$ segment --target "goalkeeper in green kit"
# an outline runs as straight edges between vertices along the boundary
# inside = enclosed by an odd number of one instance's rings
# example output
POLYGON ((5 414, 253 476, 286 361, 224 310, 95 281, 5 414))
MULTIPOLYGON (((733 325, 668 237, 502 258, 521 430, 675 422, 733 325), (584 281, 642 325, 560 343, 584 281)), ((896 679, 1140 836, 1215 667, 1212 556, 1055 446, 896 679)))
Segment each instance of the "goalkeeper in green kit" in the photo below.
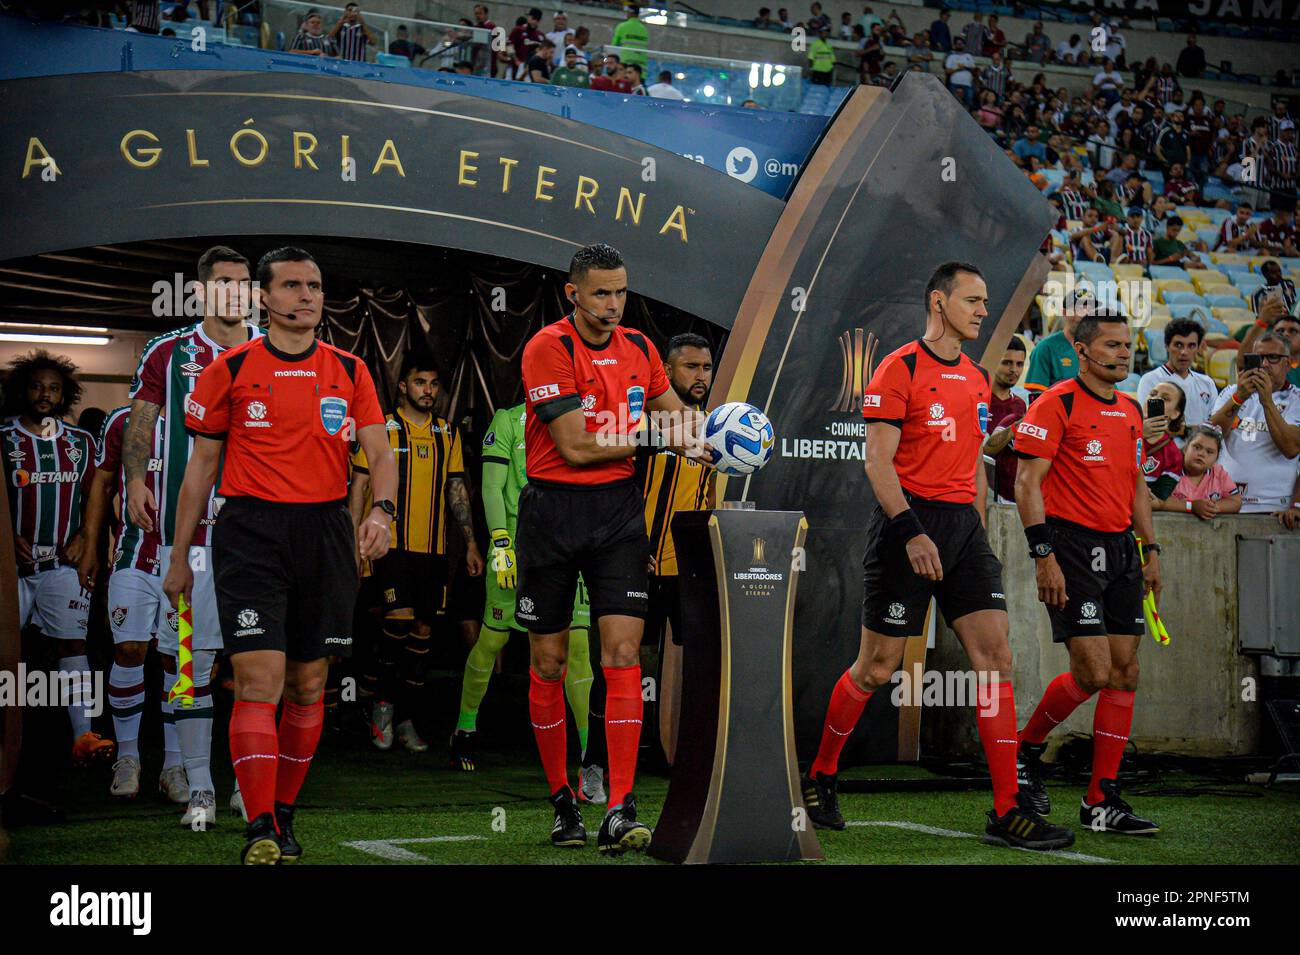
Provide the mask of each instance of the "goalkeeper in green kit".
MULTIPOLYGON (((497 411, 482 444, 482 497, 491 540, 486 575, 487 599, 481 632, 466 661, 459 719, 451 740, 452 766, 467 771, 474 771, 478 711, 499 655, 513 631, 528 632, 514 620, 517 563, 513 547, 520 491, 527 482, 525 446, 525 404, 497 411)), ((565 691, 579 735, 581 748, 585 751, 588 726, 590 692, 593 679, 589 645, 590 613, 585 583, 579 578, 570 632, 565 691)), ((590 800, 599 802, 604 792, 599 780, 587 780, 590 800)))

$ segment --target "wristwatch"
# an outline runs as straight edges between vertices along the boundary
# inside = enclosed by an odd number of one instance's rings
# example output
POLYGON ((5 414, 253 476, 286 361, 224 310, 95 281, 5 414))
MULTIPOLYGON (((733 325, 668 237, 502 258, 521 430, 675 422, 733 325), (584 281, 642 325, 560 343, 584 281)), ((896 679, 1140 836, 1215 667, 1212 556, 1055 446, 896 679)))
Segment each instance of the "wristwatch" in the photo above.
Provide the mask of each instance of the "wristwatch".
POLYGON ((1030 548, 1030 556, 1035 559, 1042 558, 1051 555, 1054 551, 1052 544, 1045 541, 1041 541, 1030 548))
POLYGON ((1144 549, 1149 553, 1162 554, 1162 548, 1159 543, 1144 544, 1144 549))
POLYGON ((373 506, 382 510, 389 516, 390 520, 395 519, 396 509, 394 502, 386 499, 375 500, 373 506))

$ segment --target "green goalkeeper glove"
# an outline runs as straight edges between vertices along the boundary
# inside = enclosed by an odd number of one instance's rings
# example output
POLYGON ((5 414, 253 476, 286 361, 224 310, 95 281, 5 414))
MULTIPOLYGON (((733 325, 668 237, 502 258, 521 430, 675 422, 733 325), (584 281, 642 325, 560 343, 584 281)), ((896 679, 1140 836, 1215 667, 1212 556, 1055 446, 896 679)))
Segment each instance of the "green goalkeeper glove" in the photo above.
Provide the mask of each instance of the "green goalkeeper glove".
POLYGON ((509 534, 503 529, 490 532, 491 544, 489 551, 489 562, 491 569, 495 572, 498 586, 502 590, 515 590, 517 575, 517 563, 512 541, 509 534))

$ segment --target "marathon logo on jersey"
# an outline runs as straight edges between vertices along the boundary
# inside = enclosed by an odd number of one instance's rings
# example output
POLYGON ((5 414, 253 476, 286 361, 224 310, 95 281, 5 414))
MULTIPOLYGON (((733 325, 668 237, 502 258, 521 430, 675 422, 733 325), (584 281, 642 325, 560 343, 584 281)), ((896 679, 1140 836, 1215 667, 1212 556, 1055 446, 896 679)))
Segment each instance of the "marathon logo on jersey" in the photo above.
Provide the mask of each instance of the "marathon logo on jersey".
POLYGON ((206 414, 206 407, 196 401, 192 396, 188 396, 185 404, 186 414, 191 416, 202 423, 206 414))
POLYGON ((558 384, 546 384, 529 389, 528 394, 529 400, 535 403, 551 398, 558 397, 560 393, 558 384))
POLYGON ((76 471, 39 471, 33 472, 22 469, 18 469, 13 472, 12 479, 14 486, 20 488, 31 485, 67 483, 75 483, 81 480, 81 475, 76 471))
POLYGON ((629 422, 634 425, 639 422, 644 410, 645 402, 645 388, 640 385, 629 387, 627 391, 627 401, 629 412, 629 422))
POLYGON ((596 359, 591 361, 592 366, 603 366, 618 365, 618 358, 610 358, 596 359))
POLYGON ((352 637, 348 636, 349 637, 327 637, 324 642, 325 644, 329 645, 352 646, 352 637))
POLYGON ((129 608, 124 606, 120 606, 112 609, 110 616, 113 626, 117 628, 123 627, 129 615, 129 608))
POLYGON ((1048 436, 1048 432, 1046 428, 1026 422, 1022 422, 1016 429, 1017 433, 1047 441, 1048 436))
POLYGON ((341 429, 346 419, 347 413, 347 402, 344 398, 336 396, 328 396, 320 399, 320 415, 321 421, 327 433, 331 436, 336 435, 341 429))

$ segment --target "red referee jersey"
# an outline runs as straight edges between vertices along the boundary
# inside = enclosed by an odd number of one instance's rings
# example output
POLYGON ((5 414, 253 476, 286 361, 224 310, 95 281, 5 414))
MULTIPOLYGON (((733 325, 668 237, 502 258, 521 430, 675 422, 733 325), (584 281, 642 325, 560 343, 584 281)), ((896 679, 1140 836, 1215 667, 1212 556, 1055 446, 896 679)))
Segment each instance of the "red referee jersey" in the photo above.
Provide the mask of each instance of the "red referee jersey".
POLYGON ((903 490, 924 499, 970 504, 976 497, 976 471, 989 413, 991 389, 988 373, 963 353, 951 361, 938 357, 921 341, 913 341, 888 355, 875 371, 863 397, 863 417, 868 422, 885 422, 900 428, 901 436, 893 463, 903 490))
POLYGON ((363 426, 385 423, 369 370, 358 357, 317 340, 301 355, 288 355, 276 349, 264 335, 223 353, 201 373, 186 405, 186 427, 198 435, 226 439, 225 456, 218 494, 292 503, 319 503, 343 500, 347 494, 349 443, 363 426))
POLYGON ((550 434, 548 423, 571 410, 582 409, 587 432, 632 433, 641 421, 649 401, 659 397, 670 388, 659 353, 652 342, 641 333, 616 327, 605 344, 596 346, 581 337, 571 315, 540 330, 526 345, 521 362, 527 407, 525 434, 527 476, 530 482, 550 482, 571 485, 598 486, 632 478, 635 469, 632 457, 580 467, 569 466, 563 459, 550 434))
POLYGON ((1106 533, 1124 532, 1132 525, 1134 495, 1143 460, 1142 435, 1143 418, 1136 401, 1118 392, 1108 401, 1101 399, 1075 378, 1055 384, 1035 401, 1016 430, 1014 441, 1018 456, 1048 459, 1053 463, 1042 485, 1046 515, 1106 533))

